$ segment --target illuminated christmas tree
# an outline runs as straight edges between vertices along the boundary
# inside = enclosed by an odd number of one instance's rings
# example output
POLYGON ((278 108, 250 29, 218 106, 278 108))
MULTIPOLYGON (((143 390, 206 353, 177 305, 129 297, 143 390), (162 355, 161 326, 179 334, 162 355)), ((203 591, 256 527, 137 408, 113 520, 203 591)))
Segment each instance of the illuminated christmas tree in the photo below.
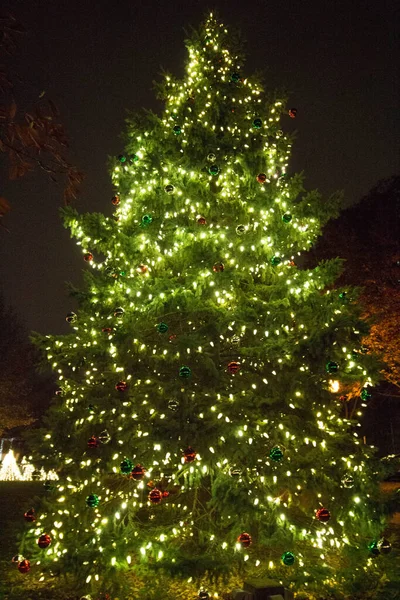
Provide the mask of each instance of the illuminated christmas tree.
POLYGON ((0 481, 10 481, 21 480, 23 479, 14 454, 11 448, 8 453, 2 459, 0 470, 0 481))
POLYGON ((64 211, 66 224, 80 245, 87 268, 85 290, 75 293, 80 309, 67 315, 71 334, 38 339, 59 377, 60 393, 50 414, 41 454, 48 468, 56 468, 59 476, 25 537, 22 552, 38 572, 75 573, 81 593, 114 592, 124 583, 141 582, 143 598, 152 598, 155 576, 192 582, 199 598, 222 597, 228 588, 221 577, 274 577, 309 593, 340 592, 378 574, 390 546, 381 540, 386 522, 378 498, 379 469, 372 452, 357 435, 357 423, 343 418, 341 396, 352 397, 360 407, 367 403, 377 366, 363 350, 359 338, 365 330, 350 290, 328 291, 342 267, 339 260, 328 261, 309 271, 297 267, 298 255, 310 248, 328 220, 338 215, 340 197, 323 200, 317 192, 305 193, 301 177, 286 172, 292 142, 284 127, 298 113, 281 98, 265 92, 262 82, 245 71, 239 42, 211 15, 187 43, 189 57, 183 81, 167 75, 158 90, 166 105, 161 117, 148 113, 129 120, 126 147, 112 165, 114 216, 64 211))

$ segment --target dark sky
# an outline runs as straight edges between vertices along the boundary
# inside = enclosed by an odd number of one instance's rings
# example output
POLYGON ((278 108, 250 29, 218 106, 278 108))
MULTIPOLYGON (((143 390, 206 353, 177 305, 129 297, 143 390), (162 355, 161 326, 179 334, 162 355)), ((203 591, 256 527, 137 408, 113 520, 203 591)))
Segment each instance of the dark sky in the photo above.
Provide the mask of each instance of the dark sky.
MULTIPOLYGON (((247 73, 264 69, 267 82, 272 88, 285 87, 290 93, 289 105, 297 107, 299 116, 294 123, 287 117, 282 126, 289 131, 295 126, 298 132, 290 169, 305 171, 307 188, 317 187, 326 195, 343 188, 348 202, 352 203, 366 193, 378 180, 399 171, 399 94, 398 61, 400 48, 398 33, 400 23, 394 0, 324 0, 316 1, 272 0, 216 0, 208 6, 217 7, 224 23, 240 27, 247 41, 247 73)), ((160 110, 151 87, 162 67, 178 76, 183 73, 185 27, 199 24, 208 5, 196 0, 96 0, 25 0, 4 3, 28 29, 14 64, 22 78, 25 97, 45 89, 59 107, 71 141, 71 156, 77 165, 86 172, 86 182, 77 205, 78 210, 112 213, 110 199, 112 192, 107 166, 107 156, 118 154, 121 149, 119 136, 123 129, 127 109, 136 110, 142 107, 160 110)), ((11 234, 0 231, 0 283, 7 301, 12 304, 30 328, 43 333, 60 333, 68 330, 63 317, 75 306, 66 294, 64 284, 67 280, 79 285, 84 265, 81 252, 61 224, 58 214, 62 193, 43 176, 33 175, 18 183, 0 181, 0 195, 5 195, 12 204, 12 211, 6 220, 11 234)))

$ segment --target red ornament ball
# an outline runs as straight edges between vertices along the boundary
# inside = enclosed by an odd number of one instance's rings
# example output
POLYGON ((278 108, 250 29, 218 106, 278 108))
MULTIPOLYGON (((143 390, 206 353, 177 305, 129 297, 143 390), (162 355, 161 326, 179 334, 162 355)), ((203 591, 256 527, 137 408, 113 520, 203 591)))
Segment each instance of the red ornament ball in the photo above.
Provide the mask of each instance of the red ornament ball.
POLYGON ((237 541, 241 544, 243 548, 247 548, 251 545, 252 541, 251 536, 247 533, 243 533, 238 536, 237 541))
POLYGON ((148 495, 148 497, 149 501, 153 504, 160 504, 162 500, 163 495, 161 491, 159 489, 155 488, 153 490, 152 489, 148 495))
POLYGON ((324 508, 319 508, 321 509, 316 510, 315 517, 316 515, 316 519, 323 523, 325 523, 329 521, 331 517, 331 515, 328 509, 324 508))
POLYGON ((51 537, 47 534, 42 534, 39 538, 37 543, 41 549, 44 549, 48 547, 51 543, 51 537))
POLYGON ((24 513, 24 517, 25 521, 30 522, 35 522, 36 520, 36 514, 34 509, 32 508, 30 509, 24 513))
POLYGON ((296 108, 293 108, 289 109, 288 113, 290 117, 294 119, 297 115, 297 110, 296 108))
POLYGON ((89 439, 87 443, 87 446, 90 448, 97 448, 99 445, 99 441, 97 437, 93 435, 89 439))
POLYGON ((267 178, 266 174, 264 173, 259 173, 256 178, 258 182, 258 183, 263 184, 266 182, 267 178))
POLYGON ((93 257, 94 258, 92 253, 90 252, 86 252, 88 253, 85 253, 83 257, 86 262, 90 262, 93 261, 93 257))
POLYGON ((103 327, 102 330, 103 333, 110 334, 112 333, 113 329, 112 327, 103 327))
POLYGON ((207 222, 205 218, 206 217, 202 217, 202 216, 197 219, 197 224, 202 225, 206 225, 207 222))
POLYGON ((165 490, 165 491, 162 492, 163 499, 164 498, 165 498, 169 496, 169 492, 165 490))
POLYGON ((142 480, 145 474, 145 470, 144 467, 139 464, 132 469, 131 476, 131 478, 137 481, 142 480))
POLYGON ((212 270, 217 273, 217 272, 221 272, 224 271, 224 267, 223 263, 219 262, 213 265, 212 270))
POLYGON ((137 272, 140 274, 143 274, 147 272, 148 270, 148 269, 147 265, 142 264, 137 268, 137 272))
POLYGON ((115 389, 120 392, 124 392, 127 390, 128 386, 126 382, 124 381, 120 381, 115 385, 115 389))
POLYGON ((21 573, 25 573, 29 572, 30 568, 30 561, 26 559, 23 559, 18 565, 18 569, 21 573))
POLYGON ((119 195, 114 195, 111 200, 112 204, 115 206, 119 205, 120 201, 120 199, 119 195))
POLYGON ((193 449, 192 447, 189 447, 184 450, 183 455, 185 463, 191 463, 195 461, 197 454, 193 449))
POLYGON ((227 370, 232 374, 236 374, 240 369, 240 363, 236 361, 231 361, 228 365, 227 370))

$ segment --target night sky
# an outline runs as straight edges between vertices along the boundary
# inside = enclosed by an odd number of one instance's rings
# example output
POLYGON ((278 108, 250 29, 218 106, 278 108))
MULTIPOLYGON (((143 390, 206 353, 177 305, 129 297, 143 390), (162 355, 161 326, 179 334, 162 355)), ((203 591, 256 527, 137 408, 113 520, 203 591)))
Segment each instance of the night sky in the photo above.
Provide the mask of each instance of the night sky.
MULTIPOLYGON (((305 170, 307 188, 319 187, 324 196, 343 188, 349 205, 360 198, 380 179, 399 172, 399 80, 397 75, 399 51, 399 20, 394 1, 382 0, 313 1, 275 0, 216 0, 208 5, 196 0, 112 0, 43 0, 7 1, 2 3, 24 24, 28 31, 12 64, 21 76, 23 100, 45 90, 58 106, 71 141, 71 160, 86 173, 86 180, 76 206, 79 211, 99 211, 112 215, 112 190, 106 158, 122 151, 120 139, 127 110, 151 109, 161 111, 151 86, 163 68, 181 77, 186 56, 184 28, 198 25, 209 6, 216 7, 225 24, 239 26, 247 41, 246 73, 265 71, 267 87, 288 89, 290 106, 298 107, 298 119, 283 119, 282 129, 298 132, 289 171, 305 170)), ((34 174, 18 182, 0 181, 0 192, 13 206, 6 220, 11 233, 0 230, 0 284, 7 300, 31 329, 45 333, 61 333, 69 330, 64 315, 76 305, 66 294, 64 282, 69 281, 79 285, 84 264, 81 252, 62 225, 58 215, 63 193, 42 174, 34 174)))

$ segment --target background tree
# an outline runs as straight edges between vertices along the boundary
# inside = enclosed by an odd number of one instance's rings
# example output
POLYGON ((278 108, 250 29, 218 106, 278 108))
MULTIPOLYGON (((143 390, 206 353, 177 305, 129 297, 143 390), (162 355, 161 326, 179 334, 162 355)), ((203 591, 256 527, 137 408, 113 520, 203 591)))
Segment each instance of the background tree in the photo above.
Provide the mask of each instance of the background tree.
MULTIPOLYGON (((65 179, 64 194, 64 201, 67 205, 76 195, 84 175, 66 159, 66 150, 68 146, 67 136, 59 118, 59 113, 54 103, 46 97, 45 91, 36 94, 28 106, 21 105, 19 97, 28 96, 22 92, 24 85, 10 67, 10 58, 16 50, 19 36, 24 35, 24 27, 10 14, 0 14, 0 151, 8 163, 8 172, 11 179, 18 178, 37 168, 42 169, 54 182, 61 178, 65 179)), ((0 197, 0 217, 4 216, 10 208, 6 199, 0 197)))
POLYGON ((64 210, 65 223, 81 248, 88 269, 85 290, 75 292, 80 309, 66 317, 72 328, 69 335, 36 338, 57 373, 62 394, 51 408, 39 453, 47 468, 57 468, 61 479, 44 504, 36 506, 37 518, 20 547, 35 573, 69 574, 79 593, 120 592, 126 598, 133 584, 135 597, 160 598, 160 580, 164 598, 177 598, 171 584, 175 577, 209 587, 197 594, 202 600, 227 589, 223 577, 273 576, 315 597, 363 597, 385 585, 384 570, 398 563, 383 535, 388 509, 380 500, 378 484, 384 473, 372 450, 360 443, 356 420, 344 417, 337 387, 358 389, 364 403, 377 372, 374 358, 361 352, 360 335, 367 330, 356 305, 329 291, 342 263, 334 258, 306 271, 296 267, 296 257, 311 247, 327 220, 338 215, 341 199, 336 195, 323 201, 318 192, 305 192, 301 177, 286 172, 292 141, 284 132, 285 120, 297 116, 295 107, 287 111, 285 99, 265 91, 260 78, 246 75, 240 41, 211 15, 187 43, 189 56, 182 82, 167 74, 159 91, 167 106, 160 117, 149 112, 129 119, 125 151, 112 163, 114 215, 80 214, 70 208, 64 210))
POLYGON ((0 355, 1 359, 0 378, 0 436, 13 429, 33 424, 48 406, 55 387, 53 381, 48 372, 41 374, 37 373, 38 353, 37 348, 30 342, 28 332, 11 308, 5 306, 4 300, 0 297, 0 355))
MULTIPOLYGON (((393 176, 377 183, 371 191, 357 203, 342 212, 338 218, 329 222, 324 229, 323 235, 306 260, 306 265, 310 266, 318 261, 338 256, 344 259, 343 272, 335 283, 337 288, 353 285, 360 287, 358 301, 362 309, 363 317, 369 320, 371 324, 369 332, 363 339, 364 350, 374 354, 382 360, 381 372, 384 379, 374 391, 369 410, 364 424, 368 439, 380 448, 381 453, 400 453, 400 439, 396 433, 400 426, 400 346, 398 342, 400 324, 400 176, 393 176)), ((351 412, 357 410, 356 396, 348 395, 347 400, 351 412)))

